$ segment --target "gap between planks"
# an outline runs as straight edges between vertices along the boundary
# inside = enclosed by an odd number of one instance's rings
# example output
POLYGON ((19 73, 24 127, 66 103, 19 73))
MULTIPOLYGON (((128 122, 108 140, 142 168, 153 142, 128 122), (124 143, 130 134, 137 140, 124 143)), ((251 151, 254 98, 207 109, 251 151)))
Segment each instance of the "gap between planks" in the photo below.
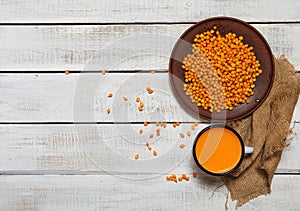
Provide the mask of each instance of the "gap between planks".
MULTIPOLYGON (((67 171, 59 170, 61 171, 45 170, 43 171, 39 170, 30 171, 22 170, 0 171, 0 175, 5 175, 9 176, 16 175, 108 175, 112 176, 119 175, 133 175, 150 176, 154 174, 150 173, 143 173, 131 172, 133 173, 127 172, 109 172, 111 173, 100 171, 75 171, 77 170, 71 171, 67 171)), ((300 170, 289 170, 279 169, 275 171, 275 175, 280 176, 289 175, 300 176, 300 170)), ((179 175, 183 173, 181 172, 177 172, 172 171, 172 174, 176 174, 179 175)), ((185 174, 192 175, 193 172, 184 172, 185 174)), ((167 173, 163 174, 161 175, 170 175, 167 173)))
MULTIPOLYGON (((55 70, 43 71, 33 70, 27 71, 19 70, 15 69, 17 70, 6 70, 0 71, 0 74, 42 74, 64 74, 65 72, 65 70, 55 70)), ((144 73, 148 74, 151 73, 152 70, 146 70, 142 69, 138 70, 115 70, 111 69, 113 70, 105 70, 106 72, 105 74, 127 73, 144 73)), ((69 74, 102 74, 101 70, 90 70, 92 71, 77 70, 71 69, 73 70, 67 70, 71 73, 69 74)), ((164 73, 168 73, 168 70, 164 69, 155 69, 155 74, 164 73)))
MULTIPOLYGON (((0 26, 86 26, 105 26, 110 25, 114 26, 125 25, 159 25, 170 25, 175 24, 179 25, 194 24, 198 23, 197 21, 191 22, 187 21, 175 22, 170 21, 168 22, 126 22, 122 23, 118 22, 96 23, 91 23, 93 22, 87 23, 74 22, 66 23, 62 22, 46 23, 42 22, 22 23, 18 23, 2 22, 1 21, 0 26)), ((255 24, 259 25, 264 24, 274 25, 283 24, 300 24, 300 21, 245 21, 249 24, 255 24)))
MULTIPOLYGON (((0 74, 58 74, 62 74, 66 72, 61 70, 41 71, 31 71, 13 70, 9 70, 7 71, 3 70, 3 71, 1 70, 0 74)), ((147 73, 147 74, 151 73, 152 70, 106 70, 106 74, 128 73, 147 73)), ((70 73, 75 74, 102 74, 102 72, 98 70, 92 71, 74 70, 68 70, 70 73)), ((162 69, 157 69, 159 70, 155 70, 155 74, 166 73, 168 73, 168 70, 162 69)), ((300 70, 295 73, 300 74, 300 70)))
MULTIPOLYGON (((0 122, 0 125, 76 125, 74 124, 81 125, 111 125, 115 124, 126 125, 140 125, 144 123, 145 122, 0 122)), ((216 124, 218 123, 203 121, 196 121, 202 124, 216 124)), ((181 124, 193 124, 194 122, 183 121, 181 124)), ((300 121, 292 121, 291 124, 299 124, 300 122, 300 121)), ((173 122, 166 122, 164 123, 171 124, 175 122, 173 122)), ((150 124, 154 124, 156 122, 147 122, 150 124)))

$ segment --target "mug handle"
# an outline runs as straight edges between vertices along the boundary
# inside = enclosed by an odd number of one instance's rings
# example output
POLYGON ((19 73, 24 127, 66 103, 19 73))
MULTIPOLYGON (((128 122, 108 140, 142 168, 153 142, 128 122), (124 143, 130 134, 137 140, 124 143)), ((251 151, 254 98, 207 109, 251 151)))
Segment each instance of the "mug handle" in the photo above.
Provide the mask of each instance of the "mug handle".
POLYGON ((245 154, 252 154, 254 150, 254 148, 252 147, 245 146, 245 154))

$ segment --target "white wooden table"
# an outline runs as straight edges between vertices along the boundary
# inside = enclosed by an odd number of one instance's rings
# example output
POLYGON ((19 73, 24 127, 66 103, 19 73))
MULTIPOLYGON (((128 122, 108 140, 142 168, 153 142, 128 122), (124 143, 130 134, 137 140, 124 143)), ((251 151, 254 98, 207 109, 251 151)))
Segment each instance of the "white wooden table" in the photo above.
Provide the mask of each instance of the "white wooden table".
MULTIPOLYGON (((210 197, 214 191, 222 182, 218 179, 207 178, 201 175, 186 182, 177 183, 165 182, 165 175, 199 172, 192 161, 191 148, 194 136, 206 125, 202 124, 193 131, 191 137, 179 138, 180 131, 186 132, 195 120, 183 111, 172 95, 167 76, 168 58, 166 54, 173 47, 175 39, 190 25, 207 17, 223 15, 237 17, 253 24, 267 39, 275 55, 284 54, 300 70, 300 2, 296 0, 276 1, 263 0, 243 1, 194 0, 140 1, 79 0, 57 1, 19 0, 0 0, 0 7, 0 210, 188 210, 221 210, 225 208, 227 190, 223 185, 210 197), (169 123, 166 129, 162 128, 161 136, 152 141, 152 147, 159 153, 156 158, 144 147, 150 133, 155 131, 154 123, 144 128, 142 121, 154 122, 159 121, 173 122, 181 121, 182 125, 175 129, 169 123), (129 36, 137 36, 139 40, 146 34, 153 34, 152 39, 145 39, 145 48, 140 48, 129 36), (134 100, 136 95, 141 97, 146 104, 143 112, 138 112, 134 100), (104 54, 99 59, 102 63, 93 63, 92 57, 98 55, 101 48, 109 49, 110 54, 104 54), (154 94, 150 96, 143 91, 148 84, 153 88, 154 94), (133 57, 126 51, 126 47, 134 49, 133 57), (126 38, 119 47, 114 45, 118 40, 126 38), (125 94, 129 98, 126 103, 120 98, 125 94), (113 108, 110 116, 105 112, 108 107, 113 108), (109 92, 116 94, 112 99, 106 97, 109 92), (109 70, 107 74, 101 75, 102 68, 109 70), (136 153, 140 155, 140 160, 133 160, 136 153), (145 130, 142 135, 137 132, 140 127, 145 130), (111 67, 112 58, 119 62, 111 67), (179 149, 180 142, 187 146, 183 149, 179 149), (63 74, 66 69, 71 70, 69 75, 63 74), (151 74, 149 70, 156 70, 156 74, 151 74), (156 51, 149 54, 149 48, 156 51), (85 86, 78 88, 83 81, 85 86)), ((300 180, 300 120, 300 102, 292 118, 295 123, 293 142, 285 149, 282 159, 274 177, 271 194, 259 197, 239 209, 242 210, 299 210, 300 180)), ((230 210, 235 210, 235 203, 229 200, 228 205, 230 210)))

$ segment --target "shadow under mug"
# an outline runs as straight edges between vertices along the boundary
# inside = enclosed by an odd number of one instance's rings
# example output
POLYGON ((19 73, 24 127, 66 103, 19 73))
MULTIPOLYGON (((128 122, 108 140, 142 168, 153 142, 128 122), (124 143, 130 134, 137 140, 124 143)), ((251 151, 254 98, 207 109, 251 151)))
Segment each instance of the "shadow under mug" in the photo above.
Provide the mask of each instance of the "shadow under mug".
MULTIPOLYGON (((193 147, 193 156, 196 163, 199 168, 206 173, 210 175, 217 176, 224 176, 229 174, 236 170, 240 165, 242 162, 245 155, 253 153, 253 147, 251 147, 245 146, 241 137, 234 129, 228 126, 220 124, 215 124, 217 125, 211 125, 205 128, 199 133, 195 139, 193 147), (238 160, 234 166, 227 171, 220 173, 215 172, 204 167, 204 163, 200 165, 199 158, 199 153, 197 156, 197 152, 196 148, 201 136, 204 134, 215 128, 220 128, 232 132, 234 136, 238 139, 239 143, 240 151, 240 156, 238 160)), ((224 161, 227 157, 225 155, 220 162, 224 161)))

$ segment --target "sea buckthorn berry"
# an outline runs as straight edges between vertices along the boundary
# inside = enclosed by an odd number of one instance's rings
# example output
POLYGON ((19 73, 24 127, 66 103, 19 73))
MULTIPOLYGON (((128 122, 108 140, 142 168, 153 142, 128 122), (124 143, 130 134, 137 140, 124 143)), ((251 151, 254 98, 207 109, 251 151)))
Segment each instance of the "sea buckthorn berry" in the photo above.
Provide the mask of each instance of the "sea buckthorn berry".
POLYGON ((191 137, 189 136, 191 136, 191 132, 189 131, 187 131, 187 136, 191 137))
POLYGON ((196 125, 195 127, 195 125, 191 125, 191 129, 194 130, 195 130, 196 125))
POLYGON ((150 94, 154 93, 153 92, 153 91, 149 86, 147 87, 146 88, 147 92, 150 94))

